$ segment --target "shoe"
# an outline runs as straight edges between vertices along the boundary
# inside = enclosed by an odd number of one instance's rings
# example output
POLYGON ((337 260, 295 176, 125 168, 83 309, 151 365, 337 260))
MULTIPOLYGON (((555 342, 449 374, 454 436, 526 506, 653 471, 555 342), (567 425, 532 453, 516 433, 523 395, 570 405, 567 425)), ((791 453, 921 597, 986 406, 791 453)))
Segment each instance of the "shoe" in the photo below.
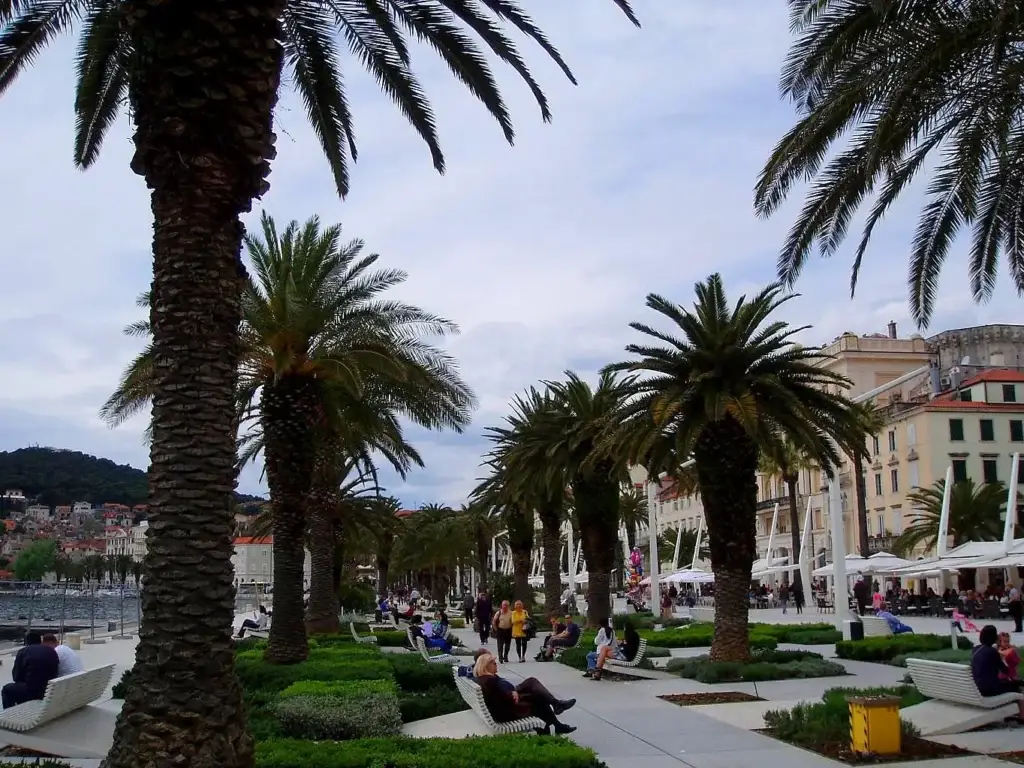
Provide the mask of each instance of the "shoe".
POLYGON ((557 715, 559 715, 572 708, 576 703, 576 698, 565 700, 556 702, 552 707, 553 712, 557 715))
POLYGON ((555 724, 555 733, 558 735, 566 735, 573 732, 578 729, 574 726, 562 723, 555 724))
POLYGON ((551 732, 549 727, 542 728, 536 728, 535 730, 538 735, 543 736, 550 736, 551 732))
POLYGON ((582 676, 585 678, 589 678, 593 675, 591 670, 588 670, 584 672, 582 676))

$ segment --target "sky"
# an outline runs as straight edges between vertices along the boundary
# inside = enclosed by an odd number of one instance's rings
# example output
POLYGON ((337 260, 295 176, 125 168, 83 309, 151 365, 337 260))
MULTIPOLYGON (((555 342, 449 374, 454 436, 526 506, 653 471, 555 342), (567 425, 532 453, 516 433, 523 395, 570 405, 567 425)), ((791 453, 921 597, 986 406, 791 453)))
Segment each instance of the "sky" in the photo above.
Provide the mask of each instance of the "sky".
MULTIPOLYGON (((317 215, 381 255, 381 264, 410 274, 394 295, 455 321, 462 333, 445 344, 481 403, 466 433, 408 432, 427 462, 405 481, 385 475, 384 485, 408 507, 433 502, 461 504, 480 476, 485 426, 500 424, 512 397, 537 381, 557 379, 569 368, 589 378, 637 338, 627 323, 652 320, 643 298, 653 291, 690 306, 695 282, 720 271, 731 296, 754 292, 773 279, 777 251, 801 201, 800 194, 767 222, 754 217, 752 188, 773 145, 794 122, 794 110, 778 96, 778 76, 790 39, 784 0, 634 0, 643 28, 634 29, 609 0, 522 1, 571 65, 580 85, 573 87, 537 47, 523 40, 522 51, 551 101, 554 121, 545 125, 527 88, 510 71, 495 67, 517 126, 515 146, 506 144, 497 125, 429 51, 416 47, 414 65, 433 102, 449 169, 443 177, 433 170, 427 149, 353 57, 344 61, 360 154, 349 197, 341 201, 297 97, 285 90, 277 114, 278 152, 270 179, 271 189, 246 222, 269 210, 279 222, 317 215)), ((73 166, 74 39, 54 43, 0 100, 0 288, 0 451, 35 445, 74 449, 146 469, 145 414, 112 431, 96 415, 141 343, 120 331, 142 315, 134 299, 151 281, 151 221, 145 184, 130 171, 130 124, 123 114, 95 167, 83 173, 73 166)), ((895 320, 902 337, 915 332, 906 303, 906 263, 924 185, 917 185, 896 205, 873 239, 854 301, 847 288, 853 241, 830 260, 814 260, 803 274, 783 319, 814 327, 801 335, 805 343, 827 343, 843 332, 880 333, 895 320)), ((937 311, 927 334, 974 324, 1017 321, 1021 304, 1004 273, 992 302, 973 306, 966 282, 966 243, 960 241, 944 272, 937 311)), ((260 466, 250 466, 240 476, 239 491, 266 494, 260 466)))

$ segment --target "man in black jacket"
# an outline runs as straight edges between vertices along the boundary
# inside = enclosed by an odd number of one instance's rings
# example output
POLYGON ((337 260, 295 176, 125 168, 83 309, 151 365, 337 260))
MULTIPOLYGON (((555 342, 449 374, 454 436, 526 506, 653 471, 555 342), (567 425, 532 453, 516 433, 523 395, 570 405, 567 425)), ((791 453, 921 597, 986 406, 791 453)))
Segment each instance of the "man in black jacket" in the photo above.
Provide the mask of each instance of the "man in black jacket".
POLYGON ((32 631, 25 636, 25 646, 19 650, 15 658, 12 673, 13 682, 4 685, 0 692, 3 710, 30 701, 43 699, 48 683, 58 676, 59 658, 54 648, 42 644, 40 633, 32 631))

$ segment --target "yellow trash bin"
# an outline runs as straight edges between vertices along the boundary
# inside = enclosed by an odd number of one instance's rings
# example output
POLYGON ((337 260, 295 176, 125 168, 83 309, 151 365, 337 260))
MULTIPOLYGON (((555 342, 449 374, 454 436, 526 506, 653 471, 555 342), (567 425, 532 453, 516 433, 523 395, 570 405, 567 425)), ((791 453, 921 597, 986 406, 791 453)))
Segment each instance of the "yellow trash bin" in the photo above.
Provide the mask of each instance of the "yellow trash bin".
POLYGON ((866 697, 850 697, 846 699, 850 709, 851 749, 855 754, 898 755, 901 751, 901 728, 899 714, 900 697, 890 696, 868 696, 866 697))

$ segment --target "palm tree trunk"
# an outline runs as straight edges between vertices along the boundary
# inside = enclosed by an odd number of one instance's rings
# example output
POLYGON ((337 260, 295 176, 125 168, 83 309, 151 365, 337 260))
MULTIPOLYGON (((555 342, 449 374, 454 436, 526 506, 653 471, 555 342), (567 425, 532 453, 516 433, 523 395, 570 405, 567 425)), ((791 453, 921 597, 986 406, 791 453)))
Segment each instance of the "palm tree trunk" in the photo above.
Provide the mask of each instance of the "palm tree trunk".
POLYGON ((523 601, 524 605, 529 606, 532 602, 532 589, 529 584, 529 576, 531 561, 532 547, 515 549, 512 553, 514 590, 514 599, 523 601))
POLYGON ((572 487, 578 526, 582 536, 582 549, 586 559, 588 576, 587 597, 587 622, 589 627, 595 627, 600 619, 611 617, 610 573, 614 565, 614 552, 618 541, 619 519, 619 491, 617 482, 609 479, 614 476, 610 468, 599 462, 592 476, 575 478, 572 483, 572 487))
POLYGON ((542 536, 544 555, 543 561, 544 575, 545 610, 548 615, 558 612, 562 588, 561 583, 561 564, 560 560, 561 540, 561 516, 553 516, 542 513, 540 518, 542 525, 542 536))
POLYGON ((757 498, 756 473, 758 465, 758 451, 742 426, 731 417, 727 416, 702 428, 694 447, 693 454, 702 495, 709 534, 712 567, 715 575, 715 627, 710 656, 711 661, 745 661, 750 659, 748 629, 749 600, 748 596, 752 566, 756 556, 755 525, 757 498))
POLYGON ((786 478, 789 500, 789 507, 792 547, 791 552, 790 565, 796 565, 799 559, 801 548, 801 530, 798 511, 798 500, 797 487, 798 477, 795 475, 791 475, 786 478))
POLYGON ((316 446, 315 424, 320 402, 316 380, 303 376, 287 376, 264 386, 261 407, 265 446, 265 465, 271 500, 273 531, 274 613, 265 660, 272 663, 295 663, 308 657, 308 648, 303 609, 303 592, 305 509, 309 499, 314 473, 316 446))
POLYGON ((390 563, 388 559, 377 557, 378 581, 378 595, 383 596, 387 595, 390 581, 389 567, 390 563))
POLYGON ((319 494, 314 494, 310 504, 309 540, 311 567, 309 591, 309 602, 306 614, 306 629, 309 634, 336 634, 340 629, 338 592, 334 587, 334 527, 323 506, 323 500, 319 494))
POLYGON ((861 556, 866 558, 870 556, 869 547, 869 535, 866 485, 864 473, 864 455, 861 451, 854 454, 852 468, 855 475, 854 482, 857 507, 860 550, 861 556))
POLYGON ((247 728, 241 689, 234 675, 231 636, 234 596, 232 494, 236 481, 236 393, 242 264, 239 259, 243 230, 239 217, 264 190, 274 149, 273 116, 283 62, 280 23, 285 0, 269 0, 241 8, 228 0, 212 0, 197 11, 194 3, 125 0, 121 13, 134 57, 129 71, 135 150, 131 169, 145 177, 154 216, 152 307, 151 311, 154 357, 151 463, 149 474, 149 528, 141 622, 133 679, 116 724, 106 768, 164 764, 215 765, 225 768, 248 768, 254 764, 254 742, 247 728), (228 89, 214 87, 217 81, 231 84, 228 89))

